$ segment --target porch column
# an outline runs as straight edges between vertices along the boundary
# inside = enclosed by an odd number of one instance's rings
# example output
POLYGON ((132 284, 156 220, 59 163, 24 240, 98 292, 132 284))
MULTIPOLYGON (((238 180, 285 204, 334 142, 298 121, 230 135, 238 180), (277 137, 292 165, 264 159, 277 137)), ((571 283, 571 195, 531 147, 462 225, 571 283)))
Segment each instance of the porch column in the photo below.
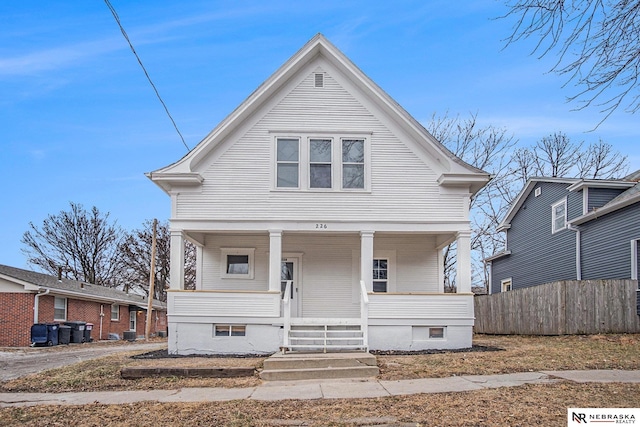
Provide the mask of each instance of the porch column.
POLYGON ((269 291, 275 291, 280 292, 281 288, 281 274, 282 269, 281 265, 282 261, 282 230, 269 230, 270 247, 269 260, 269 291))
POLYGON ((470 241, 471 233, 470 231, 463 231, 458 233, 457 238, 457 272, 456 279, 457 293, 471 293, 471 245, 470 241))
POLYGON ((185 258, 184 254, 185 250, 185 244, 183 230, 171 230, 170 235, 170 289, 179 290, 184 288, 184 278, 185 258))
POLYGON ((361 264, 360 279, 364 281, 368 293, 369 292, 373 292, 373 258, 374 248, 373 241, 374 231, 360 231, 361 241, 361 264))

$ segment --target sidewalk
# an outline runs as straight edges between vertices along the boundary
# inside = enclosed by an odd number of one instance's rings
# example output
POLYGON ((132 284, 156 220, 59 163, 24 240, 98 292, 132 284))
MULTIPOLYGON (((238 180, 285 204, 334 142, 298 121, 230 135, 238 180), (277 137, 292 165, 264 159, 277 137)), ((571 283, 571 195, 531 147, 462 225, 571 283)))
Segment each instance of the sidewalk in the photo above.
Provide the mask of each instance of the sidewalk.
POLYGON ((114 391, 67 393, 0 393, 0 407, 43 405, 47 404, 64 405, 80 405, 93 403, 118 404, 146 401, 173 402, 201 402, 224 401, 242 399, 263 400, 361 398, 369 398, 426 393, 459 392, 504 387, 512 387, 528 384, 548 384, 564 380, 582 383, 597 382, 640 383, 640 370, 629 371, 611 370, 591 370, 587 371, 548 371, 495 375, 469 376, 391 381, 382 381, 373 379, 347 380, 317 380, 274 382, 266 382, 256 387, 244 388, 186 388, 175 390, 114 391))

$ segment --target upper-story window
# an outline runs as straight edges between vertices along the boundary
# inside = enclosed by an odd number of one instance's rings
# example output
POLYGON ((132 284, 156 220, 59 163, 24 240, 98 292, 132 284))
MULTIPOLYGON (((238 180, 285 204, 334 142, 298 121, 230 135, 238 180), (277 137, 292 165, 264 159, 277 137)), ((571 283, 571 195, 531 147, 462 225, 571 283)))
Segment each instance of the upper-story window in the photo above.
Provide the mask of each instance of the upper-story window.
POLYGON ((309 188, 332 188, 332 139, 309 139, 309 188))
POLYGON ((299 136, 285 136, 275 138, 276 148, 275 189, 288 189, 338 191, 364 190, 368 188, 367 174, 368 164, 368 150, 365 137, 343 137, 339 135, 324 136, 303 135, 299 136))
POLYGON ((552 205, 552 233, 555 233, 566 228, 567 216, 567 208, 566 199, 564 199, 559 201, 552 205))
POLYGON ((289 138, 279 138, 277 141, 277 187, 282 188, 299 188, 299 156, 300 152, 299 147, 299 139, 289 138))
POLYGON ((342 139, 342 174, 343 188, 349 188, 364 189, 364 174, 365 170, 364 157, 364 139, 342 139))

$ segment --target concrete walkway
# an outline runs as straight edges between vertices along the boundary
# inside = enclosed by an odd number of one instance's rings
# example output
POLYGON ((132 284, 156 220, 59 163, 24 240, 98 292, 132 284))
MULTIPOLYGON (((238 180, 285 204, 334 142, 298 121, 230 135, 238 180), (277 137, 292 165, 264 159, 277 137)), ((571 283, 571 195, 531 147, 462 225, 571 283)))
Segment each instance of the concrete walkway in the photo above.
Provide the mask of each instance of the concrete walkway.
POLYGON ((468 376, 394 381, 368 380, 316 380, 273 382, 266 382, 256 387, 244 388, 185 388, 177 390, 114 391, 69 393, 0 393, 0 407, 41 405, 45 404, 68 405, 78 405, 94 403, 117 404, 146 401, 173 402, 201 402, 224 401, 242 399, 264 400, 305 399, 371 398, 426 393, 459 392, 534 384, 549 384, 564 380, 582 383, 601 382, 640 383, 640 370, 629 371, 611 370, 593 370, 589 371, 546 371, 496 375, 468 376))

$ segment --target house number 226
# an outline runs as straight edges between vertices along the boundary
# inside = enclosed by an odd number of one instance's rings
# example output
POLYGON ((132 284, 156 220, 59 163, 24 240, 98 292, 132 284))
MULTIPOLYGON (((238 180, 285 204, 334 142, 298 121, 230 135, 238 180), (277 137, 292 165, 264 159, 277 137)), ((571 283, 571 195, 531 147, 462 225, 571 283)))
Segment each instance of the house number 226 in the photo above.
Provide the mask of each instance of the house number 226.
POLYGON ((316 223, 316 224, 315 228, 318 229, 327 229, 328 227, 326 223, 316 223))

